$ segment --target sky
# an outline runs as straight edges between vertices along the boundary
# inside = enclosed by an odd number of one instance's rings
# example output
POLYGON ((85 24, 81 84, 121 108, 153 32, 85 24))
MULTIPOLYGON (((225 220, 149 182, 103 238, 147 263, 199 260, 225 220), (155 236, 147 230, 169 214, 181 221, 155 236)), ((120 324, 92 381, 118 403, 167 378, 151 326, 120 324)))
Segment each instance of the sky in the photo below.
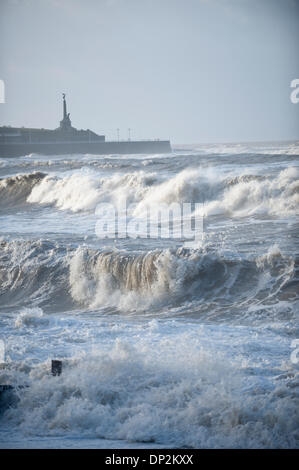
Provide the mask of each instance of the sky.
POLYGON ((293 104, 290 99, 292 79, 299 78, 299 0, 0 0, 0 78, 5 83, 5 103, 0 104, 0 125, 51 128, 57 128, 62 117, 62 93, 65 92, 73 127, 80 129, 91 129, 98 133, 104 133, 109 140, 116 139, 118 127, 121 139, 127 139, 130 127, 132 139, 170 138, 172 143, 246 142, 299 139, 299 104, 293 104))

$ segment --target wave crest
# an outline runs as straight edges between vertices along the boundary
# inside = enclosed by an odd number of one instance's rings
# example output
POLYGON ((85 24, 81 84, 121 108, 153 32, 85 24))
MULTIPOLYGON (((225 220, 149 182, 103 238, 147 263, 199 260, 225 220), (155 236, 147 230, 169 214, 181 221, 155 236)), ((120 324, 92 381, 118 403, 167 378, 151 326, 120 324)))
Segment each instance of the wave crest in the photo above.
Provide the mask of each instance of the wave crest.
POLYGON ((27 197, 29 196, 34 186, 40 182, 46 175, 46 174, 39 172, 34 172, 34 173, 11 176, 6 178, 0 179, 0 204, 2 208, 13 207, 20 204, 25 202, 27 197))
POLYGON ((285 287, 294 274, 294 262, 291 258, 285 257, 274 247, 267 255, 251 260, 242 259, 230 260, 215 254, 181 248, 176 251, 164 250, 132 255, 123 254, 119 252, 97 252, 81 247, 76 250, 70 262, 70 279, 71 295, 75 301, 93 308, 101 306, 111 306, 124 310, 143 310, 167 305, 171 307, 184 303, 193 302, 197 303, 201 312, 217 312, 221 314, 234 303, 236 312, 242 307, 242 315, 251 304, 259 304, 273 297, 279 298, 280 290, 285 287))
POLYGON ((126 202, 128 206, 133 203, 134 215, 138 216, 144 213, 146 207, 163 203, 169 204, 175 202, 179 203, 190 202, 205 203, 205 215, 220 215, 238 217, 248 216, 261 214, 270 216, 293 215, 297 213, 299 204, 299 170, 294 166, 281 171, 276 177, 246 174, 238 176, 224 176, 214 172, 210 169, 186 169, 166 181, 156 173, 146 173, 142 171, 115 175, 105 178, 92 171, 80 171, 70 176, 61 177, 53 176, 47 176, 40 181, 38 174, 33 178, 32 189, 27 199, 29 203, 52 204, 62 210, 70 210, 74 212, 94 210, 99 202, 112 202, 116 207, 126 202))

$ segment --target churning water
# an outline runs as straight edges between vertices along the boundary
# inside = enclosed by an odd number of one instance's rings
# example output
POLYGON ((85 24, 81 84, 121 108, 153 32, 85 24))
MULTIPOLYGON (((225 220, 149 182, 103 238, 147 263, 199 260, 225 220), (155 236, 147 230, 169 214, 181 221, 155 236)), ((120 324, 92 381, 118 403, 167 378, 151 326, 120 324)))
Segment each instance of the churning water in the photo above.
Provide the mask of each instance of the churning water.
POLYGON ((0 398, 0 447, 236 447, 299 447, 299 372, 293 345, 298 336, 298 268, 299 144, 272 144, 264 145, 216 145, 185 148, 170 155, 97 156, 93 155, 29 156, 0 160, 0 339, 5 341, 6 361, 0 368, 0 384, 29 385, 13 394, 4 392, 0 398), (95 232, 97 204, 109 202, 117 207, 123 200, 131 205, 133 213, 141 218, 147 204, 201 202, 204 219, 204 239, 186 247, 181 240, 131 238, 99 239, 95 232), (63 359, 63 374, 58 378, 50 374, 50 359, 63 359))

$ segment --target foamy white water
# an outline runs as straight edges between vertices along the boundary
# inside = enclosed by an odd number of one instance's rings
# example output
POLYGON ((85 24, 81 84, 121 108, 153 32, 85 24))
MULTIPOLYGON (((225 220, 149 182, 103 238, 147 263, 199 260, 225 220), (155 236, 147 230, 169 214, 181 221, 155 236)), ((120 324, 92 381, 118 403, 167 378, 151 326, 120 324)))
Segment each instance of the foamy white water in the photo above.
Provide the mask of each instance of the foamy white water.
POLYGON ((173 447, 209 448, 298 447, 299 435, 298 365, 291 360, 292 341, 299 338, 298 317, 298 165, 299 147, 297 143, 281 144, 270 143, 263 145, 192 146, 169 155, 103 156, 85 155, 47 156, 35 155, 0 160, 0 337, 6 344, 6 362, 0 370, 0 384, 29 385, 16 393, 4 393, 0 398, 0 447, 88 447, 92 448, 173 447), (153 239, 98 239, 95 233, 96 206, 107 201, 119 208, 125 201, 129 202, 131 214, 143 218, 147 204, 199 202, 204 220, 204 240, 186 248, 180 240, 153 239), (63 374, 59 377, 50 376, 51 358, 63 359, 63 374))

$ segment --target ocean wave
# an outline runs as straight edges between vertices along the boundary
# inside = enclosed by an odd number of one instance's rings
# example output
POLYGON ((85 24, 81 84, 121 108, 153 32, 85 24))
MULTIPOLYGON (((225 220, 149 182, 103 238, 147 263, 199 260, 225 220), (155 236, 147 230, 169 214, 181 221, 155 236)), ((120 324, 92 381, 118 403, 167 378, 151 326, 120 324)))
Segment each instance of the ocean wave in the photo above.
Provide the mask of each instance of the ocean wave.
POLYGON ((141 171, 123 174, 117 173, 109 177, 100 177, 97 172, 84 169, 70 176, 60 177, 53 175, 49 175, 40 180, 35 182, 27 199, 28 203, 49 204, 55 205, 59 210, 70 210, 74 212, 95 210, 97 204, 104 202, 113 203, 116 207, 126 202, 128 207, 132 203, 134 216, 140 216, 145 212, 146 208, 154 205, 191 202, 204 203, 202 210, 204 215, 222 215, 236 217, 241 217, 261 214, 271 216, 293 215, 297 213, 299 204, 299 170, 294 166, 281 171, 276 177, 261 175, 244 174, 238 176, 222 175, 208 168, 202 169, 189 168, 166 180, 157 173, 148 173, 141 171))
POLYGON ((258 214, 271 215, 291 215, 297 213, 299 205, 299 170, 295 167, 290 167, 280 172, 277 177, 273 178, 257 175, 246 174, 232 177, 228 176, 224 177, 208 169, 204 171, 191 169, 184 170, 173 178, 162 183, 149 188, 145 196, 135 209, 135 214, 139 215, 144 212, 145 208, 155 204, 178 202, 178 203, 191 202, 205 203, 200 210, 202 215, 223 215, 237 217, 258 214))
POLYGON ((279 155, 294 156, 299 155, 299 142, 292 142, 294 143, 276 144, 277 145, 263 143, 259 144, 232 143, 214 144, 203 144, 181 145, 180 148, 183 149, 188 149, 199 154, 224 155, 279 155))
POLYGON ((30 327, 35 327, 39 328, 39 327, 48 325, 49 323, 49 318, 46 317, 42 309, 38 307, 34 307, 36 308, 22 308, 15 321, 15 325, 17 328, 30 327))
POLYGON ((33 172, 35 173, 17 175, 0 179, 0 204, 1 208, 12 207, 24 203, 31 192, 33 187, 41 181, 46 175, 40 172, 33 172))
POLYGON ((150 185, 154 184, 157 178, 156 175, 147 173, 141 171, 125 174, 116 174, 109 178, 100 177, 96 172, 88 171, 80 171, 70 176, 66 176, 62 178, 55 176, 49 175, 38 185, 34 187, 27 200, 29 203, 52 204, 62 210, 70 210, 74 212, 85 210, 94 210, 97 204, 101 202, 113 202, 117 205, 125 201, 131 203, 141 199, 150 185))
POLYGON ((9 407, 2 402, 3 414, 1 418, 3 425, 26 436, 58 437, 70 435, 74 437, 116 439, 133 442, 154 443, 179 448, 189 447, 194 448, 295 448, 298 444, 298 371, 285 368, 280 376, 252 377, 246 370, 246 362, 235 354, 230 358, 214 346, 202 345, 190 331, 183 334, 175 334, 165 338, 155 338, 155 342, 138 334, 133 344, 117 338, 108 350, 98 348, 91 354, 77 355, 63 359, 63 374, 59 377, 53 378, 49 372, 50 367, 49 360, 35 366, 24 364, 0 371, 2 376, 9 377, 11 382, 29 384, 9 407))
POLYGON ((70 262, 70 277, 71 295, 75 301, 93 308, 101 306, 113 306, 121 310, 142 311, 167 305, 174 307, 181 304, 193 302, 193 308, 197 305, 200 313, 205 313, 211 316, 224 315, 233 310, 244 316, 248 309, 257 304, 263 311, 263 304, 274 301, 279 302, 281 293, 285 290, 283 300, 294 297, 294 287, 288 292, 286 288, 294 276, 295 263, 292 258, 283 256, 278 247, 271 248, 267 255, 250 260, 242 259, 227 259, 219 254, 181 248, 175 251, 167 250, 157 250, 136 255, 114 252, 98 252, 80 247, 75 252, 70 262))
MULTIPOLYGON (((297 263, 292 257, 284 256, 277 246, 272 247, 264 256, 248 259, 237 257, 228 258, 216 252, 209 252, 204 249, 197 249, 157 250, 135 254, 123 251, 100 251, 84 246, 76 248, 72 246, 64 246, 45 240, 20 240, 8 241, 2 240, 0 244, 0 299, 2 307, 30 306, 47 308, 49 310, 63 310, 82 305, 89 309, 105 307, 110 307, 122 311, 161 311, 161 307, 174 308, 181 305, 193 303, 193 310, 199 315, 220 316, 227 315, 244 317, 250 312, 267 310, 267 305, 296 298, 297 263)), ((286 308, 287 315, 294 314, 286 308)), ((286 312, 277 313, 277 318, 286 312)))
POLYGON ((280 172, 276 178, 240 180, 235 184, 225 189, 221 200, 211 201, 205 206, 205 215, 212 215, 225 214, 228 216, 247 216, 260 214, 265 215, 277 216, 292 215, 298 213, 299 201, 299 170, 295 167, 290 167, 280 172))
POLYGON ((66 308, 73 305, 68 293, 68 251, 57 243, 55 243, 45 240, 18 240, 8 241, 3 238, 0 242, 0 304, 2 308, 20 306, 40 306, 47 305, 49 309, 66 308))

